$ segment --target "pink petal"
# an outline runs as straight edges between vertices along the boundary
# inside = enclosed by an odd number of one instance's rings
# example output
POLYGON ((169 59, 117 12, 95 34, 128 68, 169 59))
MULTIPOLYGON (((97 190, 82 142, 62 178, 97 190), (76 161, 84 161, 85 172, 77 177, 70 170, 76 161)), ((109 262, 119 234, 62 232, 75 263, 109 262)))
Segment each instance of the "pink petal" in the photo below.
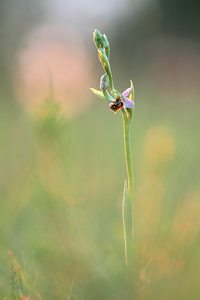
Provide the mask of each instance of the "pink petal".
POLYGON ((128 99, 128 98, 124 96, 124 94, 122 94, 123 96, 123 101, 125 109, 126 108, 133 108, 134 106, 134 102, 133 101, 128 99))
POLYGON ((122 94, 123 96, 128 97, 129 97, 130 91, 131 93, 131 88, 127 88, 122 94))

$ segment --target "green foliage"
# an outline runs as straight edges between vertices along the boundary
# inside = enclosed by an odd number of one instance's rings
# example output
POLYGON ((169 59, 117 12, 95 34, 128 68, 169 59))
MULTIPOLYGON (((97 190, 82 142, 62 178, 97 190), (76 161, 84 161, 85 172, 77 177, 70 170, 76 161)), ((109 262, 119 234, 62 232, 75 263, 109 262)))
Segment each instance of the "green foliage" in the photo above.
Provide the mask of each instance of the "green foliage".
POLYGON ((145 102, 146 95, 137 102, 137 113, 135 119, 134 161, 137 181, 135 201, 134 244, 136 267, 133 280, 134 288, 127 287, 124 271, 124 263, 123 234, 121 220, 121 201, 125 169, 120 159, 123 155, 122 134, 121 125, 118 117, 106 112, 97 100, 91 110, 71 122, 67 121, 58 108, 52 109, 51 103, 47 105, 51 113, 38 113, 37 118, 33 118, 19 111, 13 112, 10 107, 6 108, 0 102, 0 132, 1 136, 0 159, 1 164, 0 177, 0 299, 12 299, 12 293, 18 298, 21 292, 19 282, 19 271, 21 275, 24 296, 39 300, 44 299, 53 300, 58 299, 83 300, 141 299, 149 300, 171 299, 175 300, 198 299, 200 291, 199 284, 199 248, 200 244, 199 227, 200 203, 199 178, 200 171, 198 163, 199 159, 199 103, 192 102, 190 106, 181 101, 175 114, 174 102, 159 103, 151 101, 145 102), (12 275, 11 267, 14 263, 16 272, 14 292, 11 288, 12 275), (177 118, 181 115, 183 122, 177 118))

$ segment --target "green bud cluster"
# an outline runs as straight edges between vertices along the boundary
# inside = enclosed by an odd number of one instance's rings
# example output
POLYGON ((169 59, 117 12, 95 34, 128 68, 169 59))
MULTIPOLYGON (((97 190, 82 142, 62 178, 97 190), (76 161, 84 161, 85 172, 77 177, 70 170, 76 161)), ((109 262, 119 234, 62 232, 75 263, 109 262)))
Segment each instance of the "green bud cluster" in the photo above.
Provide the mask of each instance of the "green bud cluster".
POLYGON ((109 58, 110 54, 110 48, 108 40, 105 34, 101 34, 99 30, 95 29, 93 33, 93 37, 95 45, 96 45, 97 49, 101 49, 100 48, 104 49, 108 58, 109 58))
POLYGON ((108 77, 109 81, 110 89, 113 90, 114 88, 113 82, 111 69, 109 60, 110 54, 110 48, 108 40, 105 34, 101 34, 99 30, 95 29, 93 33, 93 39, 98 52, 98 56, 104 70, 108 77))

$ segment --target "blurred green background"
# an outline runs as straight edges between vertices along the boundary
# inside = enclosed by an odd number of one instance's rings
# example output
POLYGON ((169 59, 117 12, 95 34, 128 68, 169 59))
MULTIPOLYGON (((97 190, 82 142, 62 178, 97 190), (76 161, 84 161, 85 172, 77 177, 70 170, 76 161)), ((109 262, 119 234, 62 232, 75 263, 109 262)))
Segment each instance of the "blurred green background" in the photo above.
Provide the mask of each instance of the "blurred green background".
POLYGON ((200 176, 199 153, 200 66, 199 41, 200 21, 199 14, 200 4, 196 1, 165 0, 103 1, 42 1, 8 0, 0 3, 0 203, 0 299, 126 300, 158 300, 199 299, 200 295, 200 176), (123 185, 126 174, 124 163, 122 121, 120 113, 113 115, 104 103, 89 92, 90 87, 98 88, 100 76, 102 72, 92 40, 92 31, 96 28, 106 32, 111 45, 111 59, 115 85, 122 91, 129 86, 129 79, 134 81, 136 93, 136 107, 132 125, 132 139, 135 180, 134 226, 134 267, 131 282, 127 283, 125 267, 121 208, 123 185))

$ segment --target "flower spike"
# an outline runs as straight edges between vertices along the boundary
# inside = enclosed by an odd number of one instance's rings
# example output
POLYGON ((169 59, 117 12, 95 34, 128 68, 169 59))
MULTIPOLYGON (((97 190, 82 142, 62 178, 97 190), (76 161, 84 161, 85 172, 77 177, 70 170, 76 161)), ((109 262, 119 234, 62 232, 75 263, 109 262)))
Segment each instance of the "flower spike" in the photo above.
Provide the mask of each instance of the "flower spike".
POLYGON ((132 256, 133 249, 132 246, 133 239, 132 234, 132 208, 133 202, 134 180, 132 166, 131 148, 130 141, 130 123, 133 112, 135 106, 134 97, 134 89, 132 81, 130 81, 130 87, 121 93, 114 88, 112 73, 109 60, 110 54, 110 48, 108 40, 105 34, 103 34, 98 30, 96 29, 93 34, 93 38, 95 45, 97 49, 99 59, 102 65, 105 74, 101 76, 100 83, 100 90, 91 89, 93 93, 102 99, 109 101, 109 110, 115 113, 121 111, 123 119, 124 135, 124 143, 125 157, 127 173, 127 179, 124 186, 124 192, 122 206, 122 212, 124 235, 125 257, 125 261, 128 267, 130 267, 133 261, 132 256))

